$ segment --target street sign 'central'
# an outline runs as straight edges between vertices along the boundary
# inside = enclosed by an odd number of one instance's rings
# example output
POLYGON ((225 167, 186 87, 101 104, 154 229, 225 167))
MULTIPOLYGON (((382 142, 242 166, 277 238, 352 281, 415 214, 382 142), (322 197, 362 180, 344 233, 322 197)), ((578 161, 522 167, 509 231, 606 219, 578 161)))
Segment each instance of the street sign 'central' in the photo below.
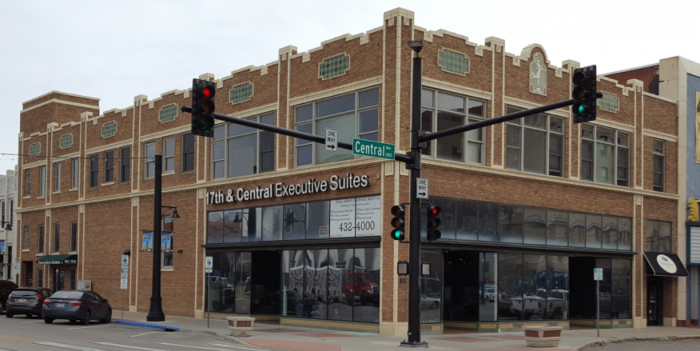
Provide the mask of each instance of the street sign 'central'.
POLYGON ((387 159, 394 160, 395 156, 395 146, 392 144, 383 143, 372 141, 360 139, 353 139, 353 147, 352 145, 353 154, 358 155, 374 157, 387 159))

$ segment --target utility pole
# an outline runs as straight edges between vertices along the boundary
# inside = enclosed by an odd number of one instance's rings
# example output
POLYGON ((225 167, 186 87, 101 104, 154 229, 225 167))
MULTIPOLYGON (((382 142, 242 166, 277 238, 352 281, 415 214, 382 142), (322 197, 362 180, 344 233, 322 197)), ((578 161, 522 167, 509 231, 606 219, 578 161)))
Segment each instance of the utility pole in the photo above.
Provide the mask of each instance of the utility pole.
POLYGON ((161 202, 162 186, 161 182, 162 178, 162 155, 158 154, 155 157, 155 171, 154 202, 153 233, 153 246, 152 295, 150 301, 150 309, 147 317, 147 321, 155 321, 153 322, 165 321, 165 317, 162 308, 162 300, 160 292, 161 288, 161 202))

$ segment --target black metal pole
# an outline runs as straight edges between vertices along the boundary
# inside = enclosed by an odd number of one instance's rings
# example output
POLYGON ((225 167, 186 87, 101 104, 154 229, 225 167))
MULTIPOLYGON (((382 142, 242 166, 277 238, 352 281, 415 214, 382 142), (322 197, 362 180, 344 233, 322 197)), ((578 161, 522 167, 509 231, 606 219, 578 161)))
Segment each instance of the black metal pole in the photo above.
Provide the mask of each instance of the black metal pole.
POLYGON ((422 81, 422 59, 416 55, 413 59, 412 96, 411 129, 411 157, 414 161, 408 166, 411 168, 410 187, 409 256, 409 279, 408 342, 403 342, 400 346, 417 347, 428 347, 427 343, 421 342, 420 327, 420 280, 421 258, 421 240, 420 221, 421 201, 417 197, 417 180, 421 174, 421 151, 418 138, 420 127, 422 81))
POLYGON ((153 244, 153 261, 152 294, 150 302, 150 309, 147 317, 147 321, 165 321, 165 317, 162 308, 162 301, 160 293, 161 283, 161 200, 162 186, 161 182, 162 174, 162 155, 159 154, 155 156, 155 180, 154 199, 153 236, 152 240, 153 244))

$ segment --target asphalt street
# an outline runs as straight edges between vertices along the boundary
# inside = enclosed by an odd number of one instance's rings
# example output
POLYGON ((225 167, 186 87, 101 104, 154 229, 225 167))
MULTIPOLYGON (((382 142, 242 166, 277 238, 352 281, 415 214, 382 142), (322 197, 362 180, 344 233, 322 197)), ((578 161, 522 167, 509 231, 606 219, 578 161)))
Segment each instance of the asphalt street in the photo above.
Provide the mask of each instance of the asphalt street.
POLYGON ((185 351, 208 350, 237 351, 260 351, 265 349, 246 346, 241 346, 217 339, 208 335, 161 331, 156 329, 135 327, 112 323, 108 324, 92 323, 86 326, 59 320, 55 321, 51 324, 45 324, 42 319, 17 316, 11 319, 6 318, 3 313, 0 317, 0 351, 8 350, 19 351, 31 350, 42 351, 62 350, 97 351, 113 351, 136 350, 158 351, 162 350, 185 351))
POLYGON ((632 342, 615 344, 598 349, 596 350, 605 351, 648 351, 671 350, 675 351, 694 350, 700 350, 700 339, 695 339, 689 340, 663 342, 632 342))

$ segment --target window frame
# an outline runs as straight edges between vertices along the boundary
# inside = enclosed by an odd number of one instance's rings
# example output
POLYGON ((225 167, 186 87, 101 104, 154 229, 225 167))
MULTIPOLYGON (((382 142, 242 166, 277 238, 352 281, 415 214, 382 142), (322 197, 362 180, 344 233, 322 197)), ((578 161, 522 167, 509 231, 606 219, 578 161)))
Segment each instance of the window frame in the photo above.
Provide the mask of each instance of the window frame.
POLYGON ((131 146, 126 146, 121 148, 120 149, 120 182, 125 183, 130 182, 131 162, 130 163, 131 157, 130 158, 131 151, 131 146))
POLYGON ((78 188, 79 178, 79 158, 73 158, 71 159, 72 163, 72 178, 71 189, 76 189, 78 188))
POLYGON ((61 189, 61 179, 62 171, 61 162, 59 161, 54 163, 54 191, 60 191, 61 189))
POLYGON ((663 192, 665 191, 665 164, 666 144, 664 140, 654 139, 652 144, 653 150, 653 169, 652 186, 654 191, 663 192), (656 162, 655 162, 657 158, 661 160, 661 171, 657 172, 656 166, 656 162), (661 180, 661 184, 659 185, 656 184, 656 174, 660 175, 661 180), (660 149, 662 151, 657 151, 656 145, 657 143, 661 146, 660 149))
MULTIPOLYGON (((374 86, 341 94, 293 106, 294 110, 293 123, 294 130, 299 130, 298 127, 311 124, 311 134, 320 136, 317 132, 317 122, 349 114, 354 111, 354 119, 355 131, 354 138, 360 139, 362 136, 377 133, 377 141, 379 141, 379 124, 381 123, 380 108, 381 96, 379 86, 374 86), (354 94, 354 109, 327 115, 321 117, 317 117, 318 109, 318 104, 331 100, 354 94), (376 130, 361 133, 360 119, 360 113, 372 110, 376 108, 378 115, 378 122, 376 130), (373 105, 360 107, 360 93, 376 89, 378 94, 377 105, 373 105), (297 109, 311 105, 311 118, 300 122, 297 118, 298 114, 297 109)), ((317 144, 309 141, 302 140, 300 145, 300 139, 294 137, 294 167, 299 168, 330 164, 334 163, 355 160, 364 156, 354 155, 354 157, 347 160, 324 163, 318 163, 317 158, 317 144), (311 162, 308 164, 299 164, 299 148, 311 145, 311 162)))
POLYGON ((60 223, 54 223, 53 248, 53 252, 57 253, 60 252, 60 223))
POLYGON ((30 248, 30 227, 25 225, 24 230, 23 245, 22 249, 25 250, 29 250, 30 248))
POLYGON ((39 178, 40 183, 39 190, 39 197, 42 197, 46 195, 46 167, 47 166, 43 165, 39 167, 39 172, 40 180, 39 178))
POLYGON ((98 179, 99 175, 99 166, 98 162, 99 162, 98 154, 93 154, 89 156, 90 162, 90 188, 94 188, 98 187, 99 183, 98 179))
POLYGON ((163 150, 162 173, 170 173, 174 172, 175 168, 175 147, 176 145, 174 136, 172 136, 163 138, 162 142, 163 150), (168 143, 172 141, 172 154, 168 154, 168 143), (168 169, 168 162, 171 161, 172 165, 171 169, 168 169))
POLYGON ((182 157, 181 164, 182 162, 181 171, 182 173, 193 172, 195 168, 195 154, 196 156, 195 147, 195 136, 190 132, 186 132, 181 134, 182 146, 182 157), (191 154, 192 160, 192 168, 187 170, 187 156, 191 154), (191 152, 186 152, 187 146, 187 140, 190 139, 192 145, 191 152))
POLYGON ((114 183, 114 150, 108 150, 104 152, 105 161, 104 159, 104 183, 114 183))
MULTIPOLYGON (((258 129, 233 136, 229 136, 229 128, 234 125, 230 123, 220 123, 215 125, 214 129, 220 128, 223 129, 223 136, 217 139, 213 138, 211 143, 210 176, 211 180, 220 179, 228 179, 242 177, 240 176, 233 177, 229 173, 229 143, 235 139, 255 135, 256 139, 256 160, 255 171, 251 174, 246 176, 265 173, 274 172, 276 168, 274 164, 271 170, 262 171, 262 154, 272 152, 274 161, 275 150, 274 139, 273 140, 273 147, 271 151, 261 152, 261 135, 264 133, 272 133, 258 129), (214 149, 218 144, 223 144, 224 153, 222 159, 214 159, 214 149), (221 163, 224 170, 224 175, 220 177, 216 177, 215 170, 216 163, 221 163)), ((276 115, 274 110, 267 112, 240 118, 246 120, 253 119, 254 122, 261 123, 263 117, 273 116, 275 123, 270 125, 276 126, 276 115)), ((275 135, 273 132, 273 139, 275 135)))
MULTIPOLYGON (((526 117, 506 122, 506 131, 510 127, 519 129, 519 147, 509 146, 508 137, 510 133, 506 133, 505 143, 506 151, 505 169, 515 170, 528 173, 559 177, 564 178, 564 167, 566 148, 566 138, 565 134, 567 119, 563 117, 545 113, 541 113, 537 115, 542 115, 546 117, 545 122, 545 129, 541 129, 526 125, 525 121, 526 117), (524 145, 525 141, 525 130, 533 130, 545 133, 545 150, 546 148, 544 173, 532 172, 524 169, 526 149, 524 145), (560 167, 559 174, 553 174, 550 159, 553 156, 550 141, 552 136, 559 136, 562 141, 562 147, 561 152, 558 156, 560 160, 560 167), (508 149, 513 150, 518 150, 519 156, 519 163, 517 168, 510 167, 508 163, 508 149), (560 120, 562 124, 561 132, 552 131, 552 119, 560 120)), ((507 105, 508 113, 523 111, 525 108, 511 105, 507 105), (514 109, 515 111, 509 110, 514 109)))
POLYGON ((591 169, 592 179, 584 178, 580 170, 580 180, 607 185, 629 187, 631 179, 631 174, 630 170, 631 166, 631 158, 630 145, 632 141, 632 133, 627 131, 611 128, 594 124, 581 125, 581 131, 580 135, 581 141, 580 146, 580 169, 583 170, 583 162, 591 162, 591 169), (612 178, 614 179, 614 184, 598 181, 597 176, 597 167, 596 163, 597 153, 597 147, 598 143, 606 145, 613 145, 614 168, 613 166, 614 174, 612 178), (627 173, 627 179, 623 180, 627 182, 627 185, 621 185, 621 180, 619 173, 620 164, 619 151, 621 149, 627 150, 627 161, 626 165, 627 173), (599 127, 613 131, 613 142, 606 142, 598 140, 597 135, 599 127), (591 160, 583 160, 584 142, 592 143, 593 147, 591 160), (620 134, 626 135, 627 139, 627 145, 620 144, 620 134), (584 130, 587 126, 591 128, 591 138, 584 136, 584 130))
POLYGON ((144 173, 144 179, 151 179, 155 177, 155 162, 156 146, 155 141, 144 142, 144 160, 145 164, 144 173), (148 155, 148 149, 152 144, 153 150, 153 155, 151 156, 148 155), (149 164, 153 164, 153 174, 149 176, 149 164))
MULTIPOLYGON (((430 132, 438 131, 438 112, 443 111, 452 114, 457 114, 462 115, 464 121, 468 124, 485 120, 489 101, 482 99, 438 89, 425 87, 421 90, 421 98, 427 91, 431 93, 433 106, 424 105, 422 97, 421 100, 421 122, 422 124, 422 114, 427 111, 432 111, 430 132), (438 105, 438 96, 440 93, 460 98, 464 100, 462 113, 450 110, 440 109, 438 105), (482 115, 469 114, 469 101, 472 100, 482 102, 482 115)), ((459 161, 438 157, 437 152, 438 147, 437 143, 439 138, 431 141, 429 147, 424 149, 423 155, 437 159, 464 163, 485 165, 486 147, 486 128, 480 128, 478 132, 481 134, 480 140, 470 139, 470 135, 473 131, 462 133, 462 147, 461 149, 462 159, 459 161), (467 160, 469 153, 469 143, 475 143, 480 144, 480 154, 479 156, 480 162, 475 162, 467 160)), ((420 130, 425 130, 422 125, 420 130)))
POLYGON ((76 252, 77 250, 77 237, 78 225, 77 221, 72 221, 71 224, 71 231, 70 246, 69 251, 72 252, 76 252))
POLYGON ((31 196, 31 169, 25 169, 24 176, 25 183, 24 196, 27 197, 31 196))

